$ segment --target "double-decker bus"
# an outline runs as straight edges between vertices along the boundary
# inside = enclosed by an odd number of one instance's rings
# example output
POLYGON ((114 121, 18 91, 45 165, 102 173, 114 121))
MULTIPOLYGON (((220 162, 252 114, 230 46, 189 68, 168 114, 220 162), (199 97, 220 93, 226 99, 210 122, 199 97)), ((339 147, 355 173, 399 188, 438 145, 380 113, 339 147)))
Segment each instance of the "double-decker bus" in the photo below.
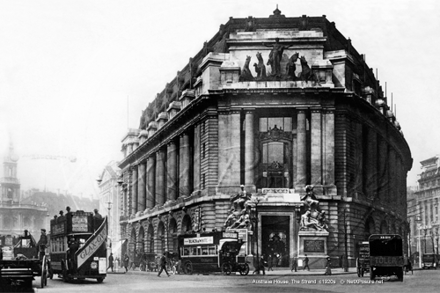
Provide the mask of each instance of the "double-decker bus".
POLYGON ((370 257, 369 259, 370 263, 370 279, 374 280, 376 276, 389 276, 396 275, 399 281, 403 281, 403 269, 404 265, 403 246, 403 242, 401 236, 396 234, 374 234, 369 237, 370 257))
POLYGON ((249 267, 245 260, 245 255, 239 255, 240 248, 244 243, 238 236, 238 232, 227 231, 218 232, 202 233, 178 235, 179 254, 184 272, 190 274, 195 271, 206 272, 213 272, 220 271, 228 275, 234 271, 240 272, 241 275, 247 275, 249 272, 249 267))
POLYGON ((107 260, 107 218, 100 219, 93 216, 93 213, 79 210, 75 212, 68 213, 64 216, 51 220, 50 254, 51 264, 51 274, 58 274, 66 282, 75 279, 95 278, 100 284, 106 276, 107 260))

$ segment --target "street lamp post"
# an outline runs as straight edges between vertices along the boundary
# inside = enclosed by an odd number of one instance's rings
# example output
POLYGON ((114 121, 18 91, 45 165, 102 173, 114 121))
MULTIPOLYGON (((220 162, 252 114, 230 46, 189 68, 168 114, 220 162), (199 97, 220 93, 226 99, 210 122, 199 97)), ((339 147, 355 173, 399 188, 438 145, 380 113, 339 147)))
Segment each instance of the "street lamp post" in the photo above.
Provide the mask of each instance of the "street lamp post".
POLYGON ((258 259, 254 262, 256 265, 255 272, 258 272, 258 275, 260 272, 260 265, 259 246, 259 239, 258 228, 259 230, 258 224, 259 220, 258 215, 258 206, 261 200, 260 198, 256 197, 255 198, 253 201, 255 205, 255 230, 254 235, 256 243, 256 259, 258 259))

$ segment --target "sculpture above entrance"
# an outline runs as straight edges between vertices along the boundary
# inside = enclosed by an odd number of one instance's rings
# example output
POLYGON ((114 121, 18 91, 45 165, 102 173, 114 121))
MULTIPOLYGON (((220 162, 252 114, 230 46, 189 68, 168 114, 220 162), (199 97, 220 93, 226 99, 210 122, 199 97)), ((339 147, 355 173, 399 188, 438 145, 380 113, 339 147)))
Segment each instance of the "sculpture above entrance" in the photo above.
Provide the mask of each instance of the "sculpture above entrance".
POLYGON ((314 186, 308 184, 305 188, 306 194, 301 197, 301 201, 303 201, 306 208, 306 210, 301 217, 300 230, 304 230, 308 231, 310 230, 314 230, 318 231, 327 230, 326 217, 325 211, 322 211, 319 206, 319 202, 313 191, 314 186))

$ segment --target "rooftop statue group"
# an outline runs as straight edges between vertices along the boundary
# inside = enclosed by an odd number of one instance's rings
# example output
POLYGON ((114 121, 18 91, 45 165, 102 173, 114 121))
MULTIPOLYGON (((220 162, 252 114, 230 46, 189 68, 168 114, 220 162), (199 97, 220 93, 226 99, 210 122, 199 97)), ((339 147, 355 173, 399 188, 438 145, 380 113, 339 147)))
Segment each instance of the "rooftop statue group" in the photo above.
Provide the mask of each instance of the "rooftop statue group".
POLYGON ((304 81, 313 81, 319 83, 318 79, 314 73, 313 73, 304 56, 299 57, 299 53, 297 52, 290 57, 286 65, 286 73, 282 74, 281 66, 284 50, 292 46, 281 45, 279 42, 279 38, 276 38, 274 44, 270 45, 263 43, 263 46, 272 48, 269 55, 269 59, 265 66, 263 58, 259 51, 256 55, 258 62, 253 64, 257 76, 255 78, 249 68, 251 60, 251 56, 247 56, 239 80, 242 81, 282 80, 297 81, 297 80, 304 81), (298 77, 296 73, 296 64, 298 59, 300 60, 301 68, 302 69, 298 77), (271 67, 271 73, 268 77, 266 73, 266 65, 271 67))
POLYGON ((313 186, 308 184, 305 188, 306 190, 306 194, 300 198, 304 203, 306 210, 301 217, 300 230, 315 230, 320 231, 327 230, 326 217, 325 211, 322 211, 319 206, 319 202, 316 197, 313 191, 313 186))

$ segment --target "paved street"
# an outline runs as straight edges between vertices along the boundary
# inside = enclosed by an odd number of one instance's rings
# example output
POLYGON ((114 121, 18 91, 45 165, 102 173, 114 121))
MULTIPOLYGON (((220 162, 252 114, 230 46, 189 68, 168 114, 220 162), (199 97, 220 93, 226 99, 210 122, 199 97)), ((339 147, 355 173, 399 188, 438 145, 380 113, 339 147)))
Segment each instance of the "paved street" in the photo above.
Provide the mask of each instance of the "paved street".
MULTIPOLYGON (((307 272, 301 271, 294 274, 287 270, 277 270, 269 272, 264 276, 255 275, 241 276, 236 275, 224 276, 219 274, 209 275, 172 275, 168 278, 165 273, 159 278, 155 272, 147 272, 131 271, 126 274, 109 274, 102 284, 98 284, 95 280, 77 281, 73 283, 65 283, 60 279, 56 278, 48 281, 48 286, 43 289, 34 288, 34 292, 42 292, 46 293, 57 292, 123 292, 127 293, 132 292, 207 292, 211 293, 222 292, 349 292, 357 292, 437 292, 440 284, 440 270, 416 270, 413 275, 409 274, 405 275, 403 283, 393 279, 387 280, 377 280, 375 284, 370 284, 369 276, 359 279, 352 268, 349 273, 345 273, 340 269, 334 269, 332 276, 325 276, 321 270, 307 272)), ((38 284, 39 280, 35 280, 34 287, 38 284)))

